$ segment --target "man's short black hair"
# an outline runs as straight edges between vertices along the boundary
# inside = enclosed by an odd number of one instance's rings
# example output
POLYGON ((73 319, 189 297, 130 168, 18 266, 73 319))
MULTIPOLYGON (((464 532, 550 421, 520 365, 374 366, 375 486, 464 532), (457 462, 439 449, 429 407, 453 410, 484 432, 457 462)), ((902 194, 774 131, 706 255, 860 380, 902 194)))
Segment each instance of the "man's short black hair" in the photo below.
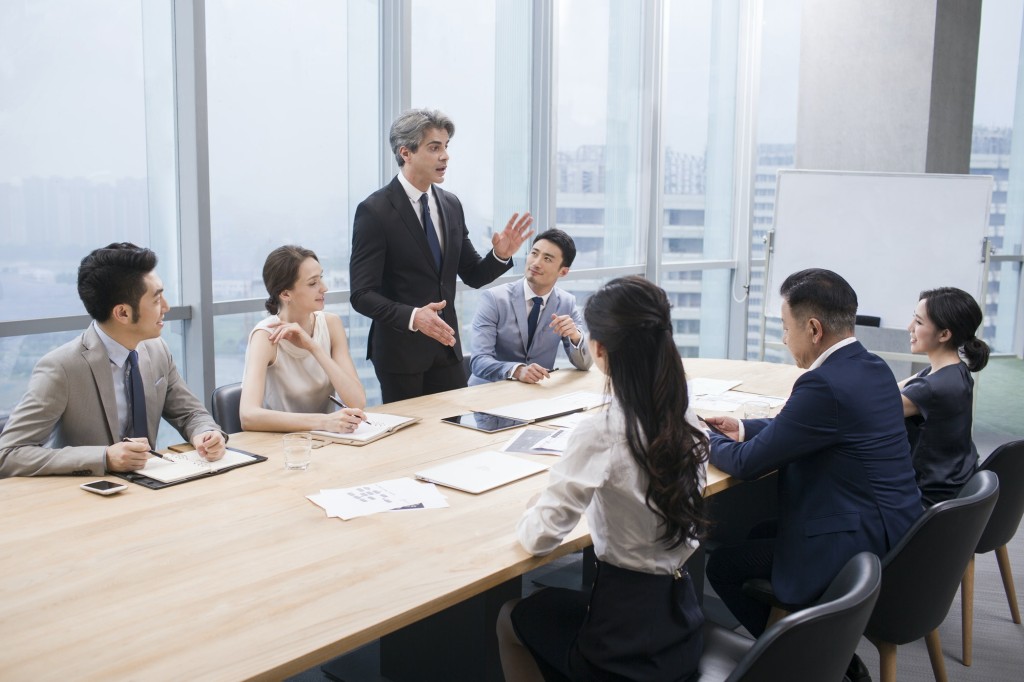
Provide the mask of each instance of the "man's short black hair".
POLYGON ((829 270, 818 268, 811 268, 794 273, 787 277, 780 287, 780 294, 787 302, 794 315, 801 318, 814 317, 820 321, 825 331, 832 334, 848 334, 853 332, 855 323, 858 303, 856 293, 846 280, 836 273, 829 270))
POLYGON ((95 321, 104 322, 109 319, 115 306, 122 304, 128 304, 133 309, 133 322, 138 320, 139 303, 147 288, 144 278, 157 267, 157 255, 152 251, 127 242, 111 244, 93 251, 82 259, 78 272, 78 293, 87 311, 95 321))
POLYGON ((573 239, 565 232, 557 228, 553 228, 545 231, 536 236, 534 240, 534 244, 541 240, 546 240, 554 244, 559 247, 562 253, 562 262, 561 267, 570 267, 576 256, 576 249, 573 239))

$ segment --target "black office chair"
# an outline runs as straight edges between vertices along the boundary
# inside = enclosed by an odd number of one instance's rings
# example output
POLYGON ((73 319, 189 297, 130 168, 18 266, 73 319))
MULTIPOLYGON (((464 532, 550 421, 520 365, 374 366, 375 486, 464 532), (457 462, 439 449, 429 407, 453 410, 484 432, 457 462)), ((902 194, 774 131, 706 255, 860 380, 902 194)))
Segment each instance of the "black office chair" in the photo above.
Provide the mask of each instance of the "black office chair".
POLYGON ((925 637, 935 678, 943 681, 947 679, 938 628, 945 619, 965 571, 999 496, 999 480, 992 471, 979 471, 964 486, 957 497, 937 504, 927 509, 882 561, 882 585, 879 597, 864 633, 880 652, 880 682, 896 682, 896 646, 925 637))
POLYGON ((817 604, 784 617, 770 627, 755 641, 729 630, 713 625, 705 629, 705 649, 700 662, 701 682, 716 682, 722 680, 747 682, 785 680, 789 682, 817 682, 841 679, 853 655, 878 596, 881 584, 881 563, 877 555, 863 551, 851 558, 832 582, 817 604))
POLYGON ((471 365, 472 355, 467 354, 462 357, 462 366, 466 376, 467 382, 472 373, 471 365))
MULTIPOLYGON (((996 449, 982 465, 980 469, 995 472, 999 478, 1000 494, 995 507, 975 550, 975 554, 982 554, 995 550, 1005 593, 1009 604, 1012 619, 1015 624, 1022 623, 1006 544, 1013 538, 1024 515, 1024 439, 1005 444, 996 449)), ((974 556, 972 556, 963 578, 961 590, 962 602, 962 628, 963 664, 969 666, 972 661, 974 575, 974 556)))
POLYGON ((240 419, 240 401, 242 386, 240 382, 217 387, 213 392, 211 398, 212 415, 217 424, 228 434, 237 433, 243 431, 240 419))

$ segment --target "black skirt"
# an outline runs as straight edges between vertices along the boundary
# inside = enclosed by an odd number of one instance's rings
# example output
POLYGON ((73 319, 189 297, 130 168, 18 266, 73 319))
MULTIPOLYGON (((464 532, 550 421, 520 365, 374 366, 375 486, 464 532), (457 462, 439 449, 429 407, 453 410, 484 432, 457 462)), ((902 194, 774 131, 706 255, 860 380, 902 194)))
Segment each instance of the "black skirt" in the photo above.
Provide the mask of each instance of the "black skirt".
POLYGON ((521 601, 512 612, 511 619, 518 638, 531 651, 547 681, 583 680, 599 682, 674 682, 695 677, 703 643, 701 631, 704 619, 688 573, 683 572, 681 577, 648 574, 617 567, 598 560, 597 577, 590 593, 560 588, 545 588, 521 601))

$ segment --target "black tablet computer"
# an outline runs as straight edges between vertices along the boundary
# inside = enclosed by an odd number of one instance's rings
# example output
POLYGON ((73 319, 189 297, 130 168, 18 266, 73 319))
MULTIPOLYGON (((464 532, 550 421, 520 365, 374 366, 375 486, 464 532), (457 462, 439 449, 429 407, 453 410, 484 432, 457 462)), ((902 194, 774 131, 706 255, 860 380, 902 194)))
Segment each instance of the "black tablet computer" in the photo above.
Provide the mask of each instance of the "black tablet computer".
POLYGON ((526 425, 531 423, 527 421, 494 415, 482 412, 473 412, 444 418, 441 421, 448 423, 490 433, 526 425))

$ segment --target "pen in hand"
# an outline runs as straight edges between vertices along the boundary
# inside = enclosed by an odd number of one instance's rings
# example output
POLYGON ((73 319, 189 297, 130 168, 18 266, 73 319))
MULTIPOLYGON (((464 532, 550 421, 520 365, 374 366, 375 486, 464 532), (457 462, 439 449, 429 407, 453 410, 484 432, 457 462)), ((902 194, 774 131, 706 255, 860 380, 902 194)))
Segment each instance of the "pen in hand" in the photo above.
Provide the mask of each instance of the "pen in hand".
MULTIPOLYGON (((329 399, 341 409, 348 409, 348 406, 342 401, 335 396, 334 394, 329 395, 329 399)), ((364 416, 363 420, 367 425, 372 426, 376 426, 369 419, 364 416)))
MULTIPOLYGON (((167 459, 162 454, 150 448, 146 451, 150 454, 162 459, 167 459)), ((121 442, 140 442, 136 440, 128 437, 127 437, 123 437, 121 442)))

